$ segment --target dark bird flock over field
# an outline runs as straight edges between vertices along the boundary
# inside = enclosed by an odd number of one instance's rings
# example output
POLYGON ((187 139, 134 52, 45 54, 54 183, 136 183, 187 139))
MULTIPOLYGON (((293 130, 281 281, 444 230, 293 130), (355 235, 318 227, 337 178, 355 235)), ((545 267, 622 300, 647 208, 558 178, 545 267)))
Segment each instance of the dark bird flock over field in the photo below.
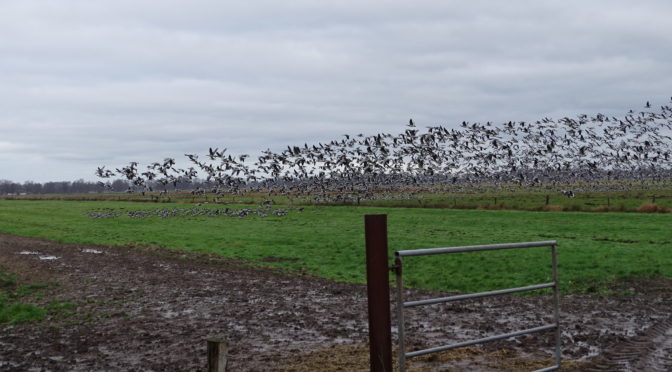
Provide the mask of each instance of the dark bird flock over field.
POLYGON ((114 171, 100 166, 96 173, 100 178, 123 177, 131 186, 130 191, 158 191, 165 193, 176 186, 201 178, 208 187, 194 190, 195 194, 212 194, 215 198, 225 193, 261 192, 312 198, 316 202, 355 202, 368 199, 399 197, 428 192, 447 192, 486 185, 497 188, 538 187, 561 192, 569 197, 575 195, 571 188, 579 186, 605 190, 624 189, 670 180, 672 173, 672 107, 667 105, 653 112, 648 101, 640 111, 630 110, 624 117, 579 115, 575 118, 566 117, 558 120, 544 118, 535 122, 511 121, 500 124, 463 122, 455 129, 439 125, 422 128, 411 120, 400 134, 381 133, 373 135, 349 134, 324 143, 291 145, 278 152, 264 150, 257 158, 227 153, 227 149, 211 148, 204 156, 185 154, 192 166, 177 169, 174 158, 150 164, 143 170, 136 161, 114 171))

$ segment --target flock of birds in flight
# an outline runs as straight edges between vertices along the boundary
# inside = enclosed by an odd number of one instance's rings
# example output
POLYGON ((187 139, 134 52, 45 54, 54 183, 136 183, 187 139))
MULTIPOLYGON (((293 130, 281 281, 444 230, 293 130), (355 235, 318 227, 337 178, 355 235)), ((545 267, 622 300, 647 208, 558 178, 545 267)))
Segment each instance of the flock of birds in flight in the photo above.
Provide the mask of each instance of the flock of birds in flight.
MULTIPOLYGON (((173 157, 151 164, 142 170, 135 161, 114 171, 99 166, 96 173, 100 178, 123 177, 131 185, 128 191, 159 191, 166 194, 169 188, 203 178, 208 187, 191 191, 197 196, 212 193, 215 200, 221 195, 254 192, 309 198, 318 202, 349 202, 385 198, 409 198, 421 193, 481 189, 485 187, 512 189, 523 187, 562 191, 567 197, 575 194, 569 188, 624 189, 653 185, 657 182, 669 181, 672 175, 672 107, 667 105, 654 112, 647 101, 640 112, 630 110, 623 118, 598 114, 592 116, 584 115, 556 120, 544 118, 535 122, 510 121, 500 125, 464 122, 456 128, 432 126, 420 130, 411 119, 403 132, 397 134, 353 135, 345 134, 341 138, 323 143, 289 146, 280 152, 264 151, 257 157, 227 154, 227 149, 211 148, 203 158, 193 154, 184 154, 192 164, 187 169, 177 168, 173 157)), ((110 183, 99 182, 108 188, 110 183)))

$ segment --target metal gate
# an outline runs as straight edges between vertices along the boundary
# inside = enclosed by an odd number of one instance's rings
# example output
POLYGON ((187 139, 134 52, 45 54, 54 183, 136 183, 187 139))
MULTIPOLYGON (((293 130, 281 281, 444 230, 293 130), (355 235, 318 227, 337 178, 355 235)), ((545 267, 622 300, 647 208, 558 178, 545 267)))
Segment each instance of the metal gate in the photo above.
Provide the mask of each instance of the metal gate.
POLYGON ((559 301, 557 272, 556 241, 540 241, 519 243, 483 245, 428 249, 404 250, 395 252, 395 266, 397 289, 398 354, 399 362, 399 372, 405 372, 405 359, 413 357, 481 343, 489 342, 546 330, 555 329, 555 365, 535 371, 536 372, 559 370, 561 362, 560 341, 559 306, 559 301), (457 295, 446 297, 407 302, 403 302, 403 281, 402 272, 403 258, 408 257, 441 254, 523 248, 543 247, 548 245, 551 249, 552 273, 552 282, 537 284, 521 287, 504 289, 478 293, 457 295), (409 352, 405 351, 404 328, 404 308, 492 296, 540 289, 553 287, 554 323, 528 329, 442 346, 435 347, 428 349, 409 352))

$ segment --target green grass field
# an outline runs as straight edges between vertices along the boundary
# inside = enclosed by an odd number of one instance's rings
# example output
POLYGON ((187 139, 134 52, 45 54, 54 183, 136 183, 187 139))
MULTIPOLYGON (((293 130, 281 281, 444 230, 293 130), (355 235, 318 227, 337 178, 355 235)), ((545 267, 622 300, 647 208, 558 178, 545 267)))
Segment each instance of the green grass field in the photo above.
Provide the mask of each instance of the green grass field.
MULTIPOLYGON (((393 194, 392 198, 385 200, 363 200, 361 206, 380 207, 395 207, 457 209, 521 210, 534 211, 549 210, 558 211, 615 212, 636 212, 644 209, 648 212, 652 204, 657 207, 656 212, 672 212, 672 188, 666 183, 645 190, 619 191, 577 191, 575 198, 569 198, 553 190, 522 188, 513 188, 509 191, 488 189, 470 191, 458 190, 448 192, 422 193, 409 199, 403 197, 408 195, 404 193, 393 194)), ((170 199, 156 193, 111 193, 14 195, 10 196, 0 196, 3 200, 43 200, 66 201, 122 201, 167 203, 172 202, 192 204, 196 202, 212 201, 212 195, 202 196, 195 196, 188 192, 169 192, 170 199)), ((279 204, 316 205, 311 197, 257 194, 246 194, 242 195, 222 195, 219 201, 240 204, 257 204, 267 199, 279 204)))
MULTIPOLYGON (((672 277, 672 214, 556 212, 542 212, 495 210, 461 210, 418 208, 355 207, 351 206, 308 207, 302 212, 293 210, 285 217, 186 217, 133 219, 128 217, 94 219, 87 216, 88 212, 102 208, 110 208, 122 212, 131 210, 165 208, 189 208, 186 204, 76 201, 33 201, 1 200, 0 205, 0 232, 69 242, 124 246, 145 245, 215 254, 243 259, 253 264, 274 266, 292 270, 304 268, 311 274, 340 281, 365 282, 364 214, 388 214, 390 256, 395 250, 543 240, 558 240, 560 288, 564 293, 603 292, 617 280, 636 277, 672 277)), ((469 292, 550 281, 550 254, 547 248, 525 249, 410 258, 405 261, 405 283, 409 286, 430 289, 469 292)))

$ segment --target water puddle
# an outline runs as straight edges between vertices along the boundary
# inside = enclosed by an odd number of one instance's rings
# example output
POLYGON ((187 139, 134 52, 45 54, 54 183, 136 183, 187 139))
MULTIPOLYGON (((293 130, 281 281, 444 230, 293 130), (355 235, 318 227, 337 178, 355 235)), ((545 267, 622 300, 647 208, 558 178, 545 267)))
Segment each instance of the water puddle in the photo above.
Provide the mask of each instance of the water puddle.
POLYGON ((17 254, 24 255, 38 255, 39 260, 55 260, 59 258, 59 257, 51 255, 46 255, 36 251, 21 251, 17 254))
POLYGON ((578 341, 575 345, 576 346, 587 349, 587 352, 577 360, 584 361, 597 356, 601 354, 601 349, 598 347, 593 345, 589 345, 588 343, 582 341, 578 341))

